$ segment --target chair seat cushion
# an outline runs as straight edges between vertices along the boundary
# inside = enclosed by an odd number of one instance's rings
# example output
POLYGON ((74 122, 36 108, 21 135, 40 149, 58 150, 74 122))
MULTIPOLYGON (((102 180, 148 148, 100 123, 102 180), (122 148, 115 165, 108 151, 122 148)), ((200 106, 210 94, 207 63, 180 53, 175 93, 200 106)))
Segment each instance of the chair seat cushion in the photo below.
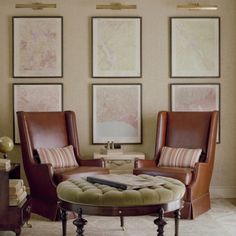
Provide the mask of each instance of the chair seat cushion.
POLYGON ((193 170, 192 168, 188 168, 170 167, 155 167, 151 168, 142 168, 134 169, 133 173, 137 175, 142 174, 147 174, 155 176, 164 176, 169 177, 180 180, 183 183, 187 186, 188 185, 191 183, 193 175, 193 170))
POLYGON ((63 181, 67 180, 71 178, 75 179, 86 176, 90 176, 98 174, 109 174, 109 170, 105 168, 100 167, 86 166, 76 166, 78 167, 60 168, 54 168, 54 172, 53 177, 55 183, 57 184, 63 181))

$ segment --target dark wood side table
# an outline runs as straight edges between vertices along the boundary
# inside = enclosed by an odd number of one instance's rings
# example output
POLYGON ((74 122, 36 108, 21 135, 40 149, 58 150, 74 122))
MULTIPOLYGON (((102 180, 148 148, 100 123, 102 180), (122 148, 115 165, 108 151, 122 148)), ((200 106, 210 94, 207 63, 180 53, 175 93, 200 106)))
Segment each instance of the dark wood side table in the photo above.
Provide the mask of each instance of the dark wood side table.
POLYGON ((20 205, 16 206, 9 206, 9 183, 8 179, 11 178, 20 178, 20 166, 21 165, 13 163, 9 171, 0 171, 0 225, 0 230, 2 231, 7 230, 16 232, 16 236, 19 236, 21 232, 21 228, 30 218, 31 207, 30 206, 30 197, 28 196, 25 201, 23 201, 20 205))

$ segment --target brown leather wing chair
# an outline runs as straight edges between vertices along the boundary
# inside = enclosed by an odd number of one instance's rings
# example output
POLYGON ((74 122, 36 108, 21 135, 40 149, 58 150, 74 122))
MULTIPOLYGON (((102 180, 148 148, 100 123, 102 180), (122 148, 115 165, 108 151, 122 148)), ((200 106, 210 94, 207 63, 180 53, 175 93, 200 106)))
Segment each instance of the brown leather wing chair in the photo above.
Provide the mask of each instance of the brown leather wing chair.
POLYGON ((80 154, 78 137, 76 123, 75 113, 71 111, 59 112, 27 112, 19 111, 17 114, 21 144, 21 148, 24 168, 30 189, 32 201, 32 212, 43 216, 53 220, 59 219, 59 216, 57 208, 57 198, 56 187, 58 183, 72 177, 73 178, 77 178, 83 176, 99 174, 107 174, 110 172, 104 166, 102 160, 96 159, 86 160, 82 160, 80 154), (67 145, 72 145, 75 156, 78 166, 63 168, 53 168, 51 164, 41 164, 37 157, 36 152, 36 148, 55 148, 69 146, 67 145))
POLYGON ((157 124, 156 143, 154 160, 136 160, 133 173, 137 175, 142 174, 159 175, 178 179, 186 185, 186 192, 184 198, 184 206, 181 212, 182 218, 188 219, 192 219, 205 212, 210 209, 210 197, 209 188, 212 175, 215 153, 218 113, 217 111, 209 112, 172 112, 162 111, 158 113, 157 124), (158 165, 160 158, 161 151, 164 146, 175 148, 183 148, 194 149, 198 148, 202 149, 199 161, 195 164, 193 168, 169 167, 159 167, 158 165))

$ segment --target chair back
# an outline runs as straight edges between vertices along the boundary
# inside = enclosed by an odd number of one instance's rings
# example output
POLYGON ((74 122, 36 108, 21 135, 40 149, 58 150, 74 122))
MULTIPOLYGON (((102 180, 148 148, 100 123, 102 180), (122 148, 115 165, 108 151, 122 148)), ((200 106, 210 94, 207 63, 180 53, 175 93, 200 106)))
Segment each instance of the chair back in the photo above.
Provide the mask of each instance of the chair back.
POLYGON ((19 130, 22 151, 22 155, 24 166, 34 162, 34 153, 37 148, 49 148, 64 147, 69 145, 73 146, 76 158, 78 159, 79 155, 79 146, 77 130, 76 126, 76 122, 75 113, 71 111, 59 112, 28 112, 18 111, 17 114, 19 130))
POLYGON ((217 123, 218 113, 217 111, 209 112, 170 112, 162 111, 158 113, 157 126, 156 146, 155 151, 155 158, 158 164, 161 150, 163 146, 178 148, 191 148, 189 149, 202 148, 202 153, 200 159, 201 162, 213 161, 215 149, 217 129, 217 123))

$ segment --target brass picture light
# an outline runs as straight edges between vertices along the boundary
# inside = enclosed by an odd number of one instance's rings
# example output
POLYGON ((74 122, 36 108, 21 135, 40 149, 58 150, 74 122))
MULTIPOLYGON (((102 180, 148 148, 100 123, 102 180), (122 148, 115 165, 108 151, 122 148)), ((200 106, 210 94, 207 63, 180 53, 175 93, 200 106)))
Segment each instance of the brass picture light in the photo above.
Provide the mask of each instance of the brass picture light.
POLYGON ((45 8, 56 8, 56 4, 51 4, 37 3, 38 2, 34 3, 20 4, 16 4, 15 7, 18 8, 30 8, 34 10, 41 10, 45 8))
POLYGON ((135 5, 130 5, 118 3, 109 3, 111 4, 103 5, 99 5, 101 4, 96 5, 96 9, 108 9, 115 10, 130 9, 135 9, 138 7, 135 5))
POLYGON ((198 3, 188 3, 190 4, 177 5, 177 8, 180 9, 195 10, 217 10, 218 8, 218 6, 216 5, 202 5, 198 3))

